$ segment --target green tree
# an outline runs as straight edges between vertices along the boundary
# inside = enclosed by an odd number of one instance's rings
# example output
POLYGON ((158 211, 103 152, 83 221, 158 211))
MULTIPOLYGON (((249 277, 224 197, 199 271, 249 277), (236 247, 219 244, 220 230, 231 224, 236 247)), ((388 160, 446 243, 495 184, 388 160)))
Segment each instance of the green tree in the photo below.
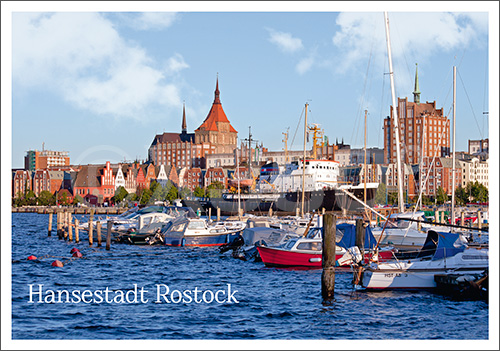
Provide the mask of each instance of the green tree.
POLYGON ((186 198, 192 194, 189 188, 187 187, 183 187, 181 190, 180 188, 179 195, 181 199, 185 199, 186 198))
POLYGON ((83 197, 77 194, 77 195, 74 196, 72 204, 75 205, 80 204, 78 203, 83 203, 84 201, 83 197))
POLYGON ((205 191, 204 189, 199 187, 200 186, 196 186, 194 190, 194 196, 199 197, 205 197, 205 191))
POLYGON ((448 202, 448 196, 445 190, 440 186, 439 186, 436 193, 436 203, 440 205, 444 204, 447 200, 448 202))
POLYGON ((151 199, 152 191, 149 189, 144 189, 140 197, 140 204, 145 205, 149 203, 151 199))
POLYGON ((26 205, 32 206, 37 204, 37 198, 35 194, 32 190, 27 190, 25 196, 25 201, 26 205))
POLYGON ((165 198, 167 200, 171 203, 176 199, 178 198, 178 189, 172 184, 169 188, 168 192, 165 198))
POLYGON ((114 195, 111 200, 114 202, 112 203, 118 204, 124 200, 127 197, 128 193, 126 189, 122 186, 119 186, 116 190, 114 195))
POLYGON ((207 196, 212 198, 216 198, 221 196, 222 192, 222 189, 224 189, 224 185, 219 181, 214 181, 214 182, 210 184, 207 188, 207 196))
POLYGON ((385 204, 386 202, 386 186, 384 183, 380 183, 377 190, 375 197, 375 203, 378 204, 385 204))
POLYGON ((57 193, 57 203, 64 206, 67 205, 71 204, 70 203, 68 196, 67 191, 59 191, 61 192, 57 193))
POLYGON ((461 206, 465 205, 468 201, 468 194, 465 188, 464 189, 461 185, 455 189, 455 199, 456 205, 461 206))
POLYGON ((44 206, 50 206, 55 205, 55 196, 50 192, 46 190, 42 190, 38 197, 38 204, 44 206))

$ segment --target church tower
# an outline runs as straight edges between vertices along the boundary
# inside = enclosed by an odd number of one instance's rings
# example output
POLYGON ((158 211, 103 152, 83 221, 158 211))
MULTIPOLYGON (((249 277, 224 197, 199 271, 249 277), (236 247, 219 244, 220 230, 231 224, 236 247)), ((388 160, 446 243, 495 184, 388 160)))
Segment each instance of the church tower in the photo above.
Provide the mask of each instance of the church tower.
POLYGON ((214 101, 210 110, 207 116, 201 125, 195 131, 195 142, 197 143, 208 142, 216 146, 215 153, 232 153, 237 146, 237 131, 233 128, 226 115, 222 107, 220 99, 220 94, 218 82, 218 78, 217 76, 214 101))

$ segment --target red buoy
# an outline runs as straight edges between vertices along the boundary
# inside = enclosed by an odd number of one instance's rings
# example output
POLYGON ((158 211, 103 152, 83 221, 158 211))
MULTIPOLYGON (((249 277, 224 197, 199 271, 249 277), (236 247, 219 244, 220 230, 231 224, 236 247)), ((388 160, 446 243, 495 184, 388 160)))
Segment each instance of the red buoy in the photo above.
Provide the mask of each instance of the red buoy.
POLYGON ((56 259, 53 263, 52 261, 52 266, 55 267, 63 267, 63 263, 61 261, 57 260, 56 259))
POLYGON ((71 253, 78 252, 80 251, 76 248, 72 248, 70 252, 71 253))
POLYGON ((36 256, 32 255, 31 255, 26 259, 29 260, 35 260, 38 258, 36 256))
POLYGON ((73 252, 72 256, 75 257, 80 258, 84 256, 80 253, 82 252, 76 251, 74 252, 73 252))

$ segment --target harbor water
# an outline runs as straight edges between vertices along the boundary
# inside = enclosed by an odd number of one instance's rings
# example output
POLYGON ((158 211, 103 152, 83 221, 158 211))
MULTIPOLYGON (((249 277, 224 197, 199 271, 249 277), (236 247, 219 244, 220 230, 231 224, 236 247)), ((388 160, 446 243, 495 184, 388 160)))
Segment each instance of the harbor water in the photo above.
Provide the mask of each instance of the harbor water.
MULTIPOLYGON (((156 246, 137 246, 113 243, 109 252, 105 248, 105 239, 99 248, 94 238, 93 247, 89 247, 86 232, 80 232, 80 244, 58 239, 54 228, 51 238, 47 236, 48 214, 12 213, 12 340, 55 339, 59 340, 74 339, 200 339, 223 340, 260 339, 378 340, 487 340, 489 336, 489 307, 486 301, 459 301, 427 291, 364 292, 352 290, 352 274, 347 268, 336 273, 335 300, 324 304, 321 297, 321 270, 300 270, 267 268, 260 262, 237 260, 226 253, 221 255, 216 247, 194 248, 156 246), (56 292, 65 290, 85 300, 82 291, 89 290, 89 300, 83 301, 61 299, 51 300, 49 290, 56 292), (97 291, 102 291, 109 291, 109 301, 96 299, 97 291), (70 251, 75 246, 83 254, 82 258, 71 258, 70 251), (64 267, 52 267, 51 263, 57 259, 64 263, 64 267), (189 290, 192 301, 179 298, 189 290), (218 291, 223 291, 219 295, 221 303, 215 301, 214 296, 218 291), (129 297, 129 301, 119 298, 120 292, 129 297), (38 260, 26 260, 29 255, 36 255, 38 260), (199 294, 196 302, 193 293, 196 288, 199 294), (142 299, 137 293, 141 288, 143 292, 142 299)), ((81 222, 87 217, 78 214, 81 222)))

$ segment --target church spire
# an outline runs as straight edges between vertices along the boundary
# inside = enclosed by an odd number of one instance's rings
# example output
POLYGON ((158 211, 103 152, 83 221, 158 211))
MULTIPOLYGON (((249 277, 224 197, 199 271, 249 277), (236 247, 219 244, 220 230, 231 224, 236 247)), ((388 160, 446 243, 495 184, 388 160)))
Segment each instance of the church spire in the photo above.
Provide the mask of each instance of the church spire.
POLYGON ((216 86, 215 93, 214 104, 220 104, 220 100, 219 96, 220 94, 218 84, 218 72, 217 74, 216 86))
POLYGON ((418 77, 418 63, 416 63, 416 67, 415 82, 415 86, 413 94, 414 96, 414 102, 416 103, 420 103, 420 95, 418 77))
POLYGON ((185 106, 185 101, 183 104, 183 111, 182 128, 182 132, 183 134, 187 133, 187 125, 186 121, 185 106))

